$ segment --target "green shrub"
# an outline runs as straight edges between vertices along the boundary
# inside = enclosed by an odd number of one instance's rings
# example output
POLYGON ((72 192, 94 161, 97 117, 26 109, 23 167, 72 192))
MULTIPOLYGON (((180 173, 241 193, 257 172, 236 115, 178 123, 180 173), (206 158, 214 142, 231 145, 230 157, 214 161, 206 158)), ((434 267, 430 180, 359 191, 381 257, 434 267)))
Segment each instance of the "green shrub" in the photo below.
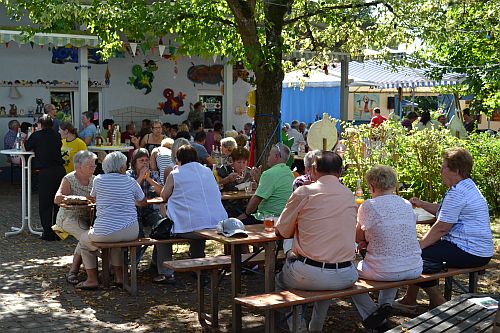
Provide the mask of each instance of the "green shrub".
POLYGON ((400 185, 397 193, 406 198, 414 196, 430 202, 440 202, 446 190, 441 179, 441 167, 443 151, 447 148, 455 146, 463 147, 469 150, 473 157, 474 163, 472 178, 485 197, 491 210, 500 212, 500 204, 498 196, 500 192, 500 140, 484 133, 471 135, 465 140, 461 140, 450 135, 448 130, 442 129, 407 132, 398 122, 386 121, 379 128, 373 129, 368 125, 354 125, 345 123, 342 135, 345 140, 346 150, 344 157, 346 168, 343 178, 344 185, 355 191, 357 179, 362 180, 365 193, 368 194, 364 176, 367 170, 377 164, 391 165, 397 172, 400 185))

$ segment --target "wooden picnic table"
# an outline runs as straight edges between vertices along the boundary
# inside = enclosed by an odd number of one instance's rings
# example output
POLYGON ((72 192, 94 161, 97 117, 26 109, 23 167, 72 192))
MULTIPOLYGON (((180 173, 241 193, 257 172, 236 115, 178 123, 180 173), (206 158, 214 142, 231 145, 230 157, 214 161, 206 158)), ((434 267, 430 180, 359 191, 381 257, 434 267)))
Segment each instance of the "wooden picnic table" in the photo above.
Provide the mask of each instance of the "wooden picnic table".
POLYGON ((255 193, 254 189, 250 192, 242 191, 225 191, 221 192, 221 200, 225 201, 226 200, 239 200, 250 199, 255 193))
POLYGON ((417 216, 417 220, 416 223, 419 224, 427 224, 432 225, 435 221, 436 223, 436 217, 428 212, 421 208, 413 208, 414 212, 417 216))
POLYGON ((102 145, 100 146, 89 146, 88 149, 90 151, 117 151, 126 152, 133 149, 135 148, 132 146, 123 145, 119 146, 107 145, 102 145))
POLYGON ((481 306, 476 304, 468 299, 488 296, 500 301, 500 295, 463 294, 405 323, 387 332, 389 333, 414 332, 485 332, 492 333, 496 314, 496 310, 488 310, 481 306))
MULTIPOLYGON (((266 292, 274 291, 276 251, 276 241, 283 238, 276 236, 274 232, 265 232, 262 224, 246 226, 248 237, 244 238, 231 238, 217 233, 216 229, 208 229, 195 232, 207 239, 216 241, 231 247, 231 270, 232 300, 232 328, 233 332, 241 332, 242 326, 242 308, 240 304, 236 303, 235 298, 241 295, 242 246, 247 245, 258 244, 263 246, 265 251, 265 280, 264 287, 266 292)), ((274 315, 273 311, 266 311, 266 331, 274 326, 274 315)))

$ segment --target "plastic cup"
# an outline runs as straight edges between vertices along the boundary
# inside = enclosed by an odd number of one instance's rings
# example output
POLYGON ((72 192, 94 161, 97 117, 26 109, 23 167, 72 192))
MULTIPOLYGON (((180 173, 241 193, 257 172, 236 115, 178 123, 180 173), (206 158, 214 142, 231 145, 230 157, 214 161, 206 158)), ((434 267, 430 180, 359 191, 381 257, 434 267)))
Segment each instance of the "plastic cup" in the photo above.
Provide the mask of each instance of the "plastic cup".
POLYGON ((247 193, 251 193, 253 189, 252 182, 248 181, 250 182, 246 182, 245 185, 245 192, 247 193))
POLYGON ((125 139, 125 144, 126 146, 130 146, 131 144, 131 143, 130 139, 125 139))
POLYGON ((265 216, 264 221, 264 231, 267 232, 273 232, 274 230, 274 216, 265 216))
POLYGON ((356 198, 355 201, 357 205, 361 205, 364 201, 364 198, 356 198))

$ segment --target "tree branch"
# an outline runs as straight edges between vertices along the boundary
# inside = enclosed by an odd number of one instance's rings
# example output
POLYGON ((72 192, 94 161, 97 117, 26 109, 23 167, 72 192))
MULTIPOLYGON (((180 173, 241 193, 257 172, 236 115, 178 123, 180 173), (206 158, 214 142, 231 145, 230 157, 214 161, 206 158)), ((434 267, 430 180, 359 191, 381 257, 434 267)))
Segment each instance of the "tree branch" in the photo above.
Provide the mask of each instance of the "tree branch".
MULTIPOLYGON (((385 0, 374 0, 374 1, 362 3, 363 4, 352 4, 354 3, 341 5, 324 6, 316 10, 284 21, 284 25, 288 25, 304 19, 319 15, 324 15, 331 11, 342 9, 350 9, 368 7, 375 6, 381 4, 387 7, 385 0)), ((388 8, 392 13, 392 7, 389 6, 388 8)))

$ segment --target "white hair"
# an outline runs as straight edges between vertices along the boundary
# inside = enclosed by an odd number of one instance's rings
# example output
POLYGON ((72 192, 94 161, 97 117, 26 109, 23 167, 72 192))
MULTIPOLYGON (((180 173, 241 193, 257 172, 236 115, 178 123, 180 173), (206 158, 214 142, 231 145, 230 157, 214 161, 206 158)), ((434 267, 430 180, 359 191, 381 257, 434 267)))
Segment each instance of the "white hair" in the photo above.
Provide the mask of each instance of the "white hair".
POLYGON ((73 161, 75 167, 79 167, 82 166, 87 163, 88 160, 91 159, 94 161, 97 159, 97 155, 94 153, 87 150, 82 150, 77 152, 74 156, 73 161))
POLYGON ((306 154, 304 157, 304 165, 306 168, 310 168, 314 162, 315 158, 321 156, 321 151, 319 150, 313 150, 306 153, 306 154))
POLYGON ((122 152, 116 151, 107 155, 104 159, 102 163, 102 167, 104 172, 107 173, 120 173, 127 168, 127 158, 122 152))

